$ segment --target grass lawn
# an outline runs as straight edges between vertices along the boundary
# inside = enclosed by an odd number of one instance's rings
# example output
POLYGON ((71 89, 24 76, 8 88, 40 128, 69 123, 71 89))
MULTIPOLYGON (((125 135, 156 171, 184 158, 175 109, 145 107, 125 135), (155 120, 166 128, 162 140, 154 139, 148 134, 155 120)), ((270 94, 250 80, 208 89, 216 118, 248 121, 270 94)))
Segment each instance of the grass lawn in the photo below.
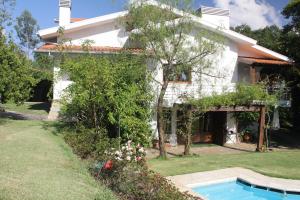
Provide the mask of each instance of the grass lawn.
POLYGON ((198 172, 220 169, 232 167, 242 167, 247 168, 266 175, 275 177, 293 179, 300 179, 300 151, 289 151, 285 152, 256 153, 249 153, 229 155, 206 155, 186 157, 177 157, 171 158, 167 160, 153 159, 149 161, 150 168, 155 171, 160 173, 165 176, 170 176, 198 172))
POLYGON ((116 199, 112 192, 96 182, 90 175, 86 167, 72 152, 70 148, 66 145, 61 137, 53 135, 49 129, 44 129, 45 122, 37 121, 16 121, 0 119, 0 200, 7 200, 105 200, 116 199))
POLYGON ((41 115, 47 116, 50 108, 50 104, 49 103, 37 102, 25 102, 24 104, 20 105, 19 106, 13 103, 7 103, 2 106, 6 109, 4 110, 14 111, 20 113, 26 114, 41 115))

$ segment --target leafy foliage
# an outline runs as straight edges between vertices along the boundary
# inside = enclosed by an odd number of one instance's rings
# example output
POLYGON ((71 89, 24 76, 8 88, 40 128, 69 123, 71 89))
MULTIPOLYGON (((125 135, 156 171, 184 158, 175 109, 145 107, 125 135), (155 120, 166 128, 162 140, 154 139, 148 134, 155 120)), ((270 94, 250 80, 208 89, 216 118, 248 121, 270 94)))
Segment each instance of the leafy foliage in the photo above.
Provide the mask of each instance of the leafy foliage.
POLYGON ((293 78, 293 85, 294 85, 292 89, 293 93, 293 101, 292 108, 294 116, 293 115, 294 121, 294 127, 298 132, 300 129, 299 121, 300 119, 300 71, 299 65, 300 61, 300 0, 291 0, 288 4, 284 9, 282 13, 286 18, 290 20, 289 24, 284 27, 283 34, 283 38, 282 42, 285 49, 286 54, 288 55, 296 61, 296 67, 298 68, 293 69, 293 73, 291 73, 293 78))
POLYGON ((0 39, 0 89, 1 101, 5 102, 9 100, 13 101, 18 104, 22 103, 30 97, 32 87, 36 82, 32 75, 31 63, 27 59, 16 45, 12 41, 6 42, 4 35, 0 39))
POLYGON ((132 55, 123 54, 107 56, 96 56, 88 53, 77 57, 65 57, 61 65, 61 76, 68 76, 73 83, 67 89, 64 103, 63 114, 65 117, 72 120, 88 129, 93 129, 97 132, 102 128, 106 130, 109 137, 118 137, 118 128, 120 128, 121 136, 126 141, 130 139, 138 143, 144 144, 149 142, 151 133, 149 127, 151 94, 149 92, 149 81, 146 68, 143 57, 132 55))
POLYGON ((284 38, 283 42, 288 54, 289 55, 293 58, 299 63, 300 61, 300 39, 299 41, 300 35, 300 1, 298 0, 291 0, 287 6, 284 9, 282 13, 287 19, 290 19, 290 23, 284 27, 284 38))
POLYGON ((190 103, 196 107, 200 112, 204 112, 213 107, 228 106, 235 106, 242 105, 246 106, 256 103, 254 102, 263 103, 267 105, 274 105, 277 103, 277 99, 276 95, 269 95, 266 90, 264 86, 259 84, 253 85, 247 85, 241 84, 239 85, 238 85, 235 92, 231 92, 219 95, 217 94, 207 97, 205 97, 199 100, 193 100, 195 99, 190 100, 190 103))
POLYGON ((64 132, 64 138, 67 143, 71 146, 74 152, 75 153, 79 156, 84 159, 103 159, 104 157, 104 152, 108 149, 112 148, 116 148, 119 143, 118 140, 116 140, 108 138, 106 130, 102 128, 96 132, 95 130, 91 129, 87 129, 83 127, 82 127, 77 126, 76 130, 72 129, 65 129, 64 132))
POLYGON ((31 13, 27 10, 24 10, 21 15, 18 17, 16 19, 17 24, 15 25, 15 29, 21 45, 27 49, 28 55, 31 49, 32 51, 40 41, 37 35, 37 31, 39 30, 39 26, 37 25, 37 21, 32 17, 31 13))
POLYGON ((15 5, 16 1, 17 0, 0 0, 0 27, 1 31, 6 26, 8 26, 12 24, 12 19, 11 12, 15 5))

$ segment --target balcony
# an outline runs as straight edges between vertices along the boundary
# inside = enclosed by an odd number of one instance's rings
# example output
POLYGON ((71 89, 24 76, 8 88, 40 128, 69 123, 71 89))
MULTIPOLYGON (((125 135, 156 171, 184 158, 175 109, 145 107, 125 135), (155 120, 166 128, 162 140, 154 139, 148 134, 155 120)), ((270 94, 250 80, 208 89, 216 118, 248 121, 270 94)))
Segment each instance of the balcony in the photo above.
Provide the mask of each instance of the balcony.
POLYGON ((269 94, 272 95, 278 95, 279 101, 279 107, 290 108, 291 106, 291 88, 287 87, 283 84, 284 85, 277 85, 270 87, 267 88, 269 94))

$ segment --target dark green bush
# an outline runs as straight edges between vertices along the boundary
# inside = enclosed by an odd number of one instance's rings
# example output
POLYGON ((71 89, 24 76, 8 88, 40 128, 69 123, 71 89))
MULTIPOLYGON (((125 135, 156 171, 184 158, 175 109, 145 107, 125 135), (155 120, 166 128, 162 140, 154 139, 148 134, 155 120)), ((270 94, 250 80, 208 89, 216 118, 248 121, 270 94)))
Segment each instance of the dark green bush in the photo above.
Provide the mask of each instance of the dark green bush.
POLYGON ((185 193, 181 193, 172 183, 165 178, 151 171, 146 167, 135 163, 131 163, 124 166, 114 162, 113 169, 109 171, 103 171, 98 178, 101 181, 120 196, 122 199, 131 200, 195 200, 201 198, 194 197, 190 195, 185 193))
POLYGON ((67 74, 69 78, 73 83, 65 90, 62 109, 60 113, 65 120, 72 121, 77 125, 79 124, 88 129, 98 129, 103 128, 107 130, 107 134, 112 138, 120 136, 125 141, 129 140, 145 145, 150 143, 151 139, 151 131, 150 126, 152 94, 150 92, 150 80, 145 63, 145 59, 141 56, 124 54, 100 56, 88 53, 77 57, 66 57, 60 65, 61 70, 59 74, 63 77, 67 74))
POLYGON ((83 159, 90 158, 100 160, 98 159, 103 159, 103 156, 106 149, 112 148, 117 146, 118 145, 118 141, 119 140, 115 139, 108 138, 107 133, 105 129, 101 129, 97 131, 93 129, 76 128, 78 129, 73 131, 69 130, 65 133, 64 137, 66 142, 71 146, 74 152, 75 153, 83 159))

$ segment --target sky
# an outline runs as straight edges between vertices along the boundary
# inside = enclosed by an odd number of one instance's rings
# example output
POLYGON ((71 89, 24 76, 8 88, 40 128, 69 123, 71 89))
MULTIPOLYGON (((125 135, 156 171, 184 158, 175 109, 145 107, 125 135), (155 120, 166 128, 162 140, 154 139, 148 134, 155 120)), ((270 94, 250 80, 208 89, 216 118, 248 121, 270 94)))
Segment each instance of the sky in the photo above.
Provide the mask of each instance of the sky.
MULTIPOLYGON (((274 24, 280 26, 284 25, 287 21, 280 15, 281 11, 288 2, 290 0, 195 0, 194 8, 199 8, 201 5, 218 7, 231 10, 231 25, 234 26, 246 23, 254 29, 262 28, 266 26, 274 24)), ((14 12, 15 17, 20 15, 24 9, 29 10, 37 21, 41 29, 47 28, 55 26, 54 19, 58 17, 58 0, 16 0, 17 2, 14 12)), ((103 15, 124 10, 126 5, 127 0, 72 0, 72 17, 89 18, 103 15)))

